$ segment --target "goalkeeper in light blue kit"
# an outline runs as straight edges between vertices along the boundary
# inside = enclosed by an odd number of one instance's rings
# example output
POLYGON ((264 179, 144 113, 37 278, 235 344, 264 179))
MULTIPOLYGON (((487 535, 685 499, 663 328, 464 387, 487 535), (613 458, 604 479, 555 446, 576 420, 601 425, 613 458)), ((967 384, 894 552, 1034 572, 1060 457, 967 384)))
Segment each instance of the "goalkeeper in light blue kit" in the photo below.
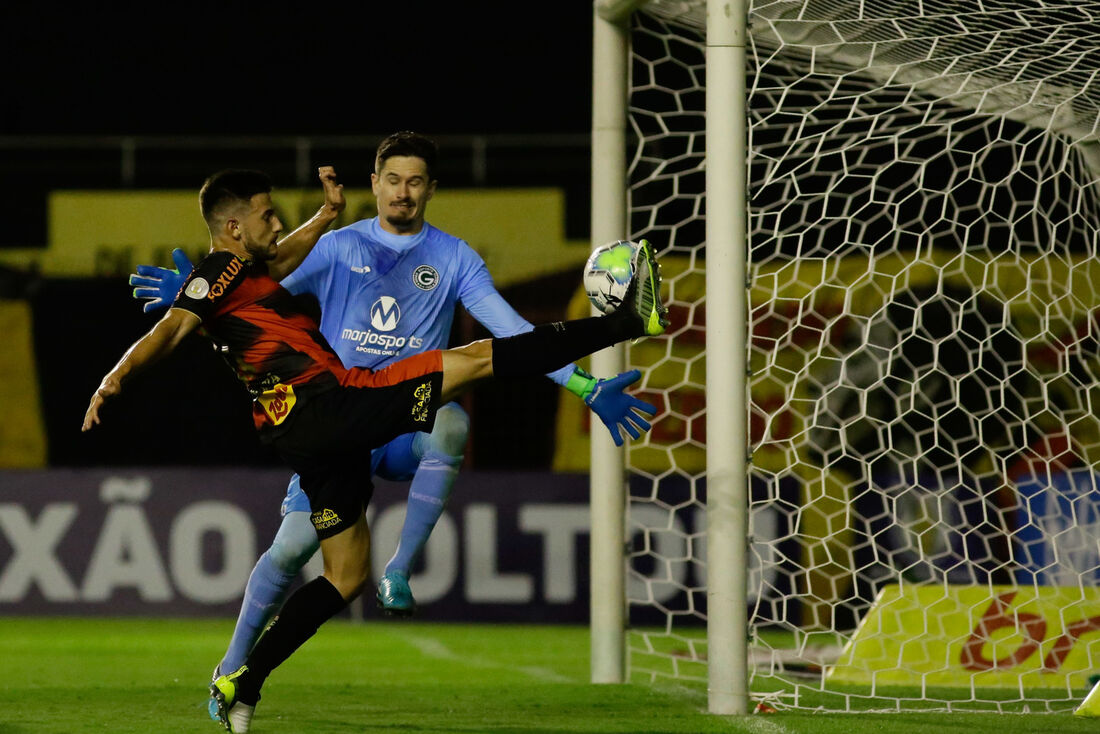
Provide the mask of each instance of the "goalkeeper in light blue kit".
MULTIPOLYGON (((498 295, 484 261, 467 243, 424 222, 425 209, 437 186, 433 176, 437 153, 434 142, 416 133, 402 132, 390 136, 378 147, 372 184, 380 215, 323 235, 302 265, 280 283, 294 295, 312 294, 321 306, 320 329, 346 365, 377 369, 415 353, 447 346, 456 303, 461 302, 468 312, 497 337, 516 335, 534 328, 498 295)), ((388 563, 377 591, 378 605, 391 615, 409 615, 416 607, 408 582, 409 574, 447 502, 463 457, 468 431, 468 416, 460 406, 452 402, 439 409, 432 433, 405 434, 372 453, 372 475, 398 481, 412 479, 404 524, 397 550, 388 563)), ((219 670, 233 671, 239 668, 271 616, 278 610, 292 580, 319 546, 309 515, 309 503, 294 476, 282 506, 283 521, 271 546, 259 559, 249 579, 236 629, 219 670)), ((654 415, 656 408, 623 392, 641 376, 635 369, 608 380, 598 380, 572 365, 547 376, 584 399, 607 426, 617 445, 623 443, 620 429, 635 439, 651 426, 642 414, 654 415)), ((179 250, 173 253, 179 272, 141 265, 132 280, 136 297, 150 299, 146 311, 170 304, 193 266, 179 250)))

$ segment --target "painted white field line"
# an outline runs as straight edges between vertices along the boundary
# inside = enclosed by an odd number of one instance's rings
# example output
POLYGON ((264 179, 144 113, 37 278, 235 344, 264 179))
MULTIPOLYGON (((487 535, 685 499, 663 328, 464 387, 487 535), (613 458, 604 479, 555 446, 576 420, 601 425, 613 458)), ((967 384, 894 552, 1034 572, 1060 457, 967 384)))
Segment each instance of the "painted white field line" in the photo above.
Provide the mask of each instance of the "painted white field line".
POLYGON ((420 653, 428 657, 440 660, 457 661, 480 668, 505 670, 518 672, 539 681, 553 683, 574 683, 578 681, 545 667, 539 666, 512 666, 497 661, 473 656, 463 655, 456 653, 439 640, 434 638, 418 635, 395 632, 390 632, 396 637, 416 648, 420 653))

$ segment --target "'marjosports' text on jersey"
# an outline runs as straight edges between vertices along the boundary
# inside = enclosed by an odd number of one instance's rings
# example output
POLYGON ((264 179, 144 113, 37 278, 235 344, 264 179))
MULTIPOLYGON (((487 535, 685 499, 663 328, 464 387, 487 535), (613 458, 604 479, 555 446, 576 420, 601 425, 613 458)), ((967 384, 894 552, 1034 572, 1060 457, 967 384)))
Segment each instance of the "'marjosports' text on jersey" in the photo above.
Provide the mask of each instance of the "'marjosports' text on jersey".
POLYGON ((456 303, 473 304, 496 292, 484 261, 467 243, 426 223, 417 235, 403 236, 386 233, 373 218, 324 234, 304 262, 281 282, 294 295, 309 293, 318 299, 321 311, 320 329, 345 364, 378 369, 407 355, 447 346, 456 303))
POLYGON ((204 258, 189 276, 173 306, 193 313, 201 319, 204 332, 226 352, 226 357, 255 398, 253 413, 257 428, 278 425, 286 418, 303 392, 324 390, 339 384, 346 370, 319 330, 315 321, 303 313, 290 294, 268 275, 266 264, 247 262, 228 252, 218 250, 204 258))

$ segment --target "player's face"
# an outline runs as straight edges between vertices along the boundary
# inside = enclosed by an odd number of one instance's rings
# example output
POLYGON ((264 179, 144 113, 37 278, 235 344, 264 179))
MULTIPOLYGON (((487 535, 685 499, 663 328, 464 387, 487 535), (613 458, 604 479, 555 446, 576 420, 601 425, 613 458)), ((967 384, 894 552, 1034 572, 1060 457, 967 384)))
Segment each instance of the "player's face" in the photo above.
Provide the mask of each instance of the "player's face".
POLYGON ((251 199, 249 211, 239 220, 238 225, 242 244, 251 257, 257 261, 269 261, 275 258, 277 251, 277 243, 283 226, 275 211, 269 193, 255 194, 251 199))
POLYGON ((398 234, 417 234, 422 227, 427 204, 434 194, 436 182, 429 179, 426 163, 421 158, 413 156, 394 156, 387 159, 378 173, 372 174, 372 187, 377 203, 380 223, 384 230, 398 234))

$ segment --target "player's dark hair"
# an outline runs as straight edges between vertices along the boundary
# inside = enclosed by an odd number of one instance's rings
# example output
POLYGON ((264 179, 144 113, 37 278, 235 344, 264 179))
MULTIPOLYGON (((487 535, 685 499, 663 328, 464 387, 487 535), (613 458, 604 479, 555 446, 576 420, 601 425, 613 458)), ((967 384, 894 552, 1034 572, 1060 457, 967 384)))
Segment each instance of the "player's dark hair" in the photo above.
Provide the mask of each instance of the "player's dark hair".
POLYGON ((271 193, 272 185, 270 178, 261 171, 241 169, 226 169, 218 172, 207 178, 199 192, 200 206, 203 218, 209 224, 213 222, 217 213, 228 204, 248 203, 255 194, 271 193))
POLYGON ((425 162, 429 180, 435 180, 435 172, 438 156, 438 150, 436 144, 428 138, 420 134, 410 131, 401 131, 390 135, 380 143, 377 150, 375 162, 375 173, 380 173, 386 160, 395 156, 402 156, 419 157, 425 162))

